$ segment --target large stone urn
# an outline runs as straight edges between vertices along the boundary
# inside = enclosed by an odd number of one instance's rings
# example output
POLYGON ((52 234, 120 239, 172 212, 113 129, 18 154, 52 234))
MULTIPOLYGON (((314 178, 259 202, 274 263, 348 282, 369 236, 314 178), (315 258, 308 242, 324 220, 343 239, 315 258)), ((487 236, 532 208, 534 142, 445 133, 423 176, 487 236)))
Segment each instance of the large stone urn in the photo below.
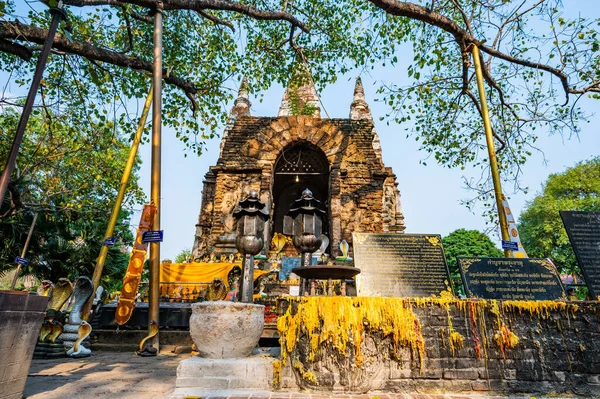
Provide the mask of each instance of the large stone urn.
POLYGON ((45 296, 31 295, 25 292, 9 291, 0 291, 0 399, 8 399, 21 398, 23 393, 36 342, 44 317, 49 298, 45 296))
POLYGON ((249 356, 261 337, 264 325, 264 306, 256 304, 224 301, 214 301, 192 304, 192 315, 190 319, 190 333, 193 341, 201 357, 217 359, 238 358, 249 356))

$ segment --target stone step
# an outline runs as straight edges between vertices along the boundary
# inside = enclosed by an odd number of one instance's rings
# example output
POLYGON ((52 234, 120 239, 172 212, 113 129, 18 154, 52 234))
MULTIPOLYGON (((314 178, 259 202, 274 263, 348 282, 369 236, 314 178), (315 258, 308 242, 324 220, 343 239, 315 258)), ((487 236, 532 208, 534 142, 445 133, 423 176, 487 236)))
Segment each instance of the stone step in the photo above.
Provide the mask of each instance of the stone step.
MULTIPOLYGON (((112 351, 121 352, 132 352, 139 349, 139 344, 149 333, 145 330, 125 330, 100 329, 92 331, 92 350, 112 351)), ((161 348, 161 352, 190 353, 192 346, 192 341, 188 330, 164 330, 159 332, 159 336, 161 348)))
POLYGON ((196 356, 181 361, 177 370, 176 388, 181 388, 211 391, 216 390, 230 390, 235 389, 239 390, 250 389, 267 391, 273 387, 273 362, 278 359, 271 357, 254 355, 246 358, 226 359, 209 359, 196 356))
POLYGON ((192 388, 176 388, 170 395, 165 398, 170 399, 202 398, 218 398, 222 399, 227 398, 236 398, 240 399, 253 397, 254 398, 262 398, 264 399, 269 398, 272 394, 271 392, 257 389, 231 390, 203 390, 192 388))
MULTIPOLYGON (((95 343, 90 346, 93 351, 104 352, 136 352, 139 348, 139 343, 127 343, 123 344, 113 343, 95 343)), ((161 354, 171 354, 173 353, 178 354, 191 353, 191 346, 186 346, 166 345, 160 344, 160 350, 161 354)))

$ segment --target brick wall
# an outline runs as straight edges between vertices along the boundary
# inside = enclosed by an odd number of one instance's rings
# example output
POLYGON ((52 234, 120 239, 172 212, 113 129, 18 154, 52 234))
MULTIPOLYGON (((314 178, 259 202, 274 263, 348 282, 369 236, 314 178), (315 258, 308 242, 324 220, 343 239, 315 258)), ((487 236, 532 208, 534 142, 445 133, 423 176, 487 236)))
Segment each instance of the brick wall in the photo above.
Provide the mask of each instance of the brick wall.
MULTIPOLYGON (((424 344, 423 358, 409 348, 404 347, 394 350, 391 340, 380 331, 366 331, 361 349, 364 360, 360 366, 356 366, 356 351, 350 347, 343 356, 327 342, 323 342, 319 353, 310 360, 309 338, 301 333, 295 339, 294 348, 282 368, 281 390, 307 389, 317 392, 340 392, 363 393, 376 390, 425 393, 486 391, 497 393, 573 393, 589 397, 600 395, 600 304, 596 302, 551 303, 527 302, 498 303, 498 308, 492 306, 493 302, 473 301, 433 301, 419 304, 413 302, 411 306, 421 325, 420 331, 424 344), (512 333, 519 338, 515 348, 499 347, 502 325, 506 334, 512 333), (456 342, 451 346, 449 337, 452 330, 464 340, 462 347, 456 342)), ((343 309, 328 309, 339 314, 343 309)), ((289 305, 285 301, 281 304, 284 309, 289 305)))
POLYGON ((329 165, 329 212, 331 248, 336 252, 342 239, 352 242, 351 232, 403 232, 405 228, 395 176, 390 169, 384 166, 379 153, 375 148, 378 140, 371 120, 352 121, 348 119, 322 119, 309 116, 293 116, 273 118, 244 116, 236 119, 224 135, 219 160, 206 176, 198 225, 193 250, 195 257, 215 251, 220 236, 230 233, 232 208, 228 205, 233 199, 238 201, 252 188, 258 190, 262 200, 270 207, 273 201, 272 194, 274 181, 273 172, 276 161, 284 150, 300 143, 308 144, 322 152, 329 165))

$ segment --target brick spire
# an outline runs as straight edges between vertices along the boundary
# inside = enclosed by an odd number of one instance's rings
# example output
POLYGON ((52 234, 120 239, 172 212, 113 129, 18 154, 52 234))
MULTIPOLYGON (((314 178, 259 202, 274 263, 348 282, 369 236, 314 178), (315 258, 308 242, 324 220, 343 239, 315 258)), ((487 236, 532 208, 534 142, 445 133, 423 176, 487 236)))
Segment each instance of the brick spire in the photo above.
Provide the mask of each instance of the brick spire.
MULTIPOLYGON (((367 120, 373 122, 372 115, 368 104, 367 104, 361 78, 357 77, 355 85, 353 102, 351 103, 350 110, 350 120, 356 121, 361 120, 367 120)), ((373 123, 373 136, 374 134, 372 145, 376 155, 382 162, 382 154, 380 141, 373 123)))
POLYGON ((296 71, 295 75, 290 81, 285 91, 280 107, 278 117, 297 115, 309 115, 320 119, 320 113, 319 98, 310 73, 307 67, 302 64, 296 71))
POLYGON ((246 77, 243 77, 239 87, 238 95, 230 112, 229 117, 224 130, 220 145, 221 153, 224 146, 224 143, 235 123, 238 117, 245 116, 250 116, 250 111, 251 103, 249 100, 248 89, 248 85, 246 77))
POLYGON ((230 113, 231 117, 247 116, 250 115, 250 111, 251 103, 249 100, 248 89, 248 85, 246 77, 244 77, 241 82, 238 94, 233 107, 230 113))
POLYGON ((363 120, 365 119, 372 120, 372 115, 368 105, 365 99, 365 95, 363 87, 361 78, 357 76, 354 92, 354 98, 351 104, 350 109, 350 120, 363 120))

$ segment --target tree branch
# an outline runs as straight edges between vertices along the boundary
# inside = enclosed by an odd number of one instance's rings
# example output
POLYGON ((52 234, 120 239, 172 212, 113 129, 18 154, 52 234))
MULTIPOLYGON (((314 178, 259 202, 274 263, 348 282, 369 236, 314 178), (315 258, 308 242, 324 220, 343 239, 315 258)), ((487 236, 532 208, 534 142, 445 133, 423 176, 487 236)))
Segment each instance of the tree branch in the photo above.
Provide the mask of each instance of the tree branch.
MULTIPOLYGON (((57 33, 54 40, 54 48, 72 54, 78 55, 86 58, 92 61, 100 61, 109 63, 118 66, 143 71, 152 72, 152 62, 135 57, 127 56, 121 53, 109 50, 101 49, 85 42, 75 40, 69 41, 64 35, 57 33)), ((48 33, 47 29, 30 26, 17 21, 10 22, 0 21, 0 39, 13 39, 26 40, 34 43, 43 44, 46 38, 48 33)), ((166 68, 163 73, 164 82, 174 85, 182 90, 187 94, 194 95, 198 93, 198 88, 192 83, 182 78, 167 73, 166 68)))
POLYGON ((452 0, 453 5, 457 8, 460 13, 462 17, 466 27, 469 33, 473 34, 473 31, 471 27, 470 21, 464 10, 460 5, 457 0, 452 0))
POLYGON ((31 50, 24 46, 5 39, 0 39, 0 52, 10 53, 26 61, 30 60, 33 54, 31 50))
POLYGON ((233 25, 229 22, 221 19, 215 16, 204 11, 200 10, 201 11, 196 11, 200 16, 209 20, 218 25, 223 25, 229 28, 233 32, 235 32, 235 29, 233 25))
MULTIPOLYGON (((297 26, 306 33, 309 33, 309 28, 302 22, 290 14, 282 11, 260 10, 254 7, 239 2, 223 0, 163 0, 163 10, 188 10, 200 12, 207 10, 215 10, 230 11, 246 15, 254 19, 261 20, 282 20, 287 21, 291 24, 297 26)), ((121 7, 125 4, 130 4, 152 9, 156 8, 157 0, 129 0, 125 1, 113 0, 62 0, 65 5, 82 7, 89 6, 98 6, 105 5, 121 7)))
POLYGON ((408 2, 393 0, 368 0, 373 4, 391 15, 406 17, 427 23, 442 29, 447 32, 453 35, 461 47, 471 44, 477 44, 482 51, 492 56, 514 64, 545 71, 557 77, 560 81, 566 96, 566 104, 569 98, 569 94, 579 94, 587 92, 600 92, 600 85, 595 83, 583 89, 570 88, 569 83, 568 76, 560 70, 545 64, 538 63, 527 60, 514 57, 490 47, 484 45, 466 30, 462 28, 449 18, 437 12, 430 10, 425 7, 408 2))

